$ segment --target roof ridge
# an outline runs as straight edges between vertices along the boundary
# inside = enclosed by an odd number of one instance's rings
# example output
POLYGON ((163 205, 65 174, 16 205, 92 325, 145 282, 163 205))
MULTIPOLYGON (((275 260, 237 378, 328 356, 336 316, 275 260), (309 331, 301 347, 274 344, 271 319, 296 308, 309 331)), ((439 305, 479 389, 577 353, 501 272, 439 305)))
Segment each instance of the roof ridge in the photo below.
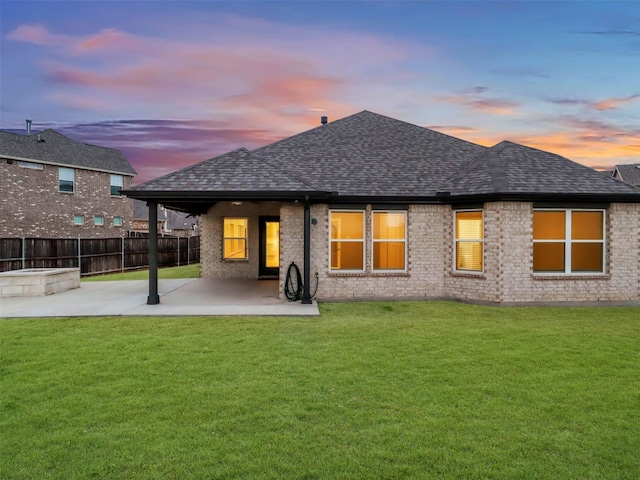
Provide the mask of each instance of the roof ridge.
MULTIPOLYGON (((263 146, 257 148, 251 151, 253 152, 277 145, 282 142, 287 141, 321 128, 326 128, 334 125, 347 119, 366 112, 364 109, 363 111, 343 117, 333 121, 313 127, 309 129, 287 137, 281 139, 263 146)), ((373 113, 372 111, 368 113, 373 113)))

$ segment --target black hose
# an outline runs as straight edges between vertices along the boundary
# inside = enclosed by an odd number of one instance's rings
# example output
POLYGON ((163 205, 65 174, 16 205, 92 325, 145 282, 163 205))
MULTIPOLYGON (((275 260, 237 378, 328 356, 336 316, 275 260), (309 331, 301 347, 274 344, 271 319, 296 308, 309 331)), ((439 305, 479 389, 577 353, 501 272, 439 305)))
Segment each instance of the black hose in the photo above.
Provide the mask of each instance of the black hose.
MULTIPOLYGON (((300 270, 294 262, 291 262, 287 271, 284 288, 287 299, 291 302, 303 299, 304 287, 300 270), (293 278, 295 275, 295 282, 293 278)), ((318 277, 316 273, 316 288, 311 298, 315 297, 318 287, 318 277)))

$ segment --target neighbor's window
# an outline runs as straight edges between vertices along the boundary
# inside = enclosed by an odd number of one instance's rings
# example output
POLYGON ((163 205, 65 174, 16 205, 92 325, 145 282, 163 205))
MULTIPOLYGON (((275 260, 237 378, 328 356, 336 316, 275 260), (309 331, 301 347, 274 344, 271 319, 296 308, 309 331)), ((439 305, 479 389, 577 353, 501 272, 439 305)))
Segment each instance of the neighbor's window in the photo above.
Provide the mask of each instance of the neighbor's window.
POLYGON ((455 269, 459 271, 479 272, 483 271, 483 211, 455 211, 455 269))
POLYGON ((104 216, 102 215, 96 215, 94 218, 94 225, 99 226, 103 226, 104 224, 104 216))
POLYGON ((78 214, 74 214, 73 223, 75 225, 83 225, 84 223, 84 215, 78 214))
POLYGON ((43 165, 41 164, 30 162, 23 161, 19 161, 18 164, 19 167, 24 168, 38 170, 43 170, 43 165))
POLYGON ((121 191, 123 188, 123 175, 110 174, 110 194, 113 196, 121 196, 121 191))
POLYGON ((75 173, 73 168, 59 167, 59 191, 61 192, 74 193, 74 188, 75 173))
POLYGON ((535 210, 533 214, 533 272, 580 273, 604 273, 605 230, 603 210, 535 210))
POLYGON ((406 246, 406 212, 388 211, 373 211, 373 270, 405 270, 406 246))
POLYGON ((121 216, 114 216, 113 219, 113 225, 118 227, 121 226, 122 226, 123 220, 121 216))
POLYGON ((360 271, 364 270, 364 211, 330 211, 330 270, 355 270, 360 271))
POLYGON ((248 251, 247 247, 248 243, 248 218, 224 218, 223 233, 223 259, 248 259, 248 251))

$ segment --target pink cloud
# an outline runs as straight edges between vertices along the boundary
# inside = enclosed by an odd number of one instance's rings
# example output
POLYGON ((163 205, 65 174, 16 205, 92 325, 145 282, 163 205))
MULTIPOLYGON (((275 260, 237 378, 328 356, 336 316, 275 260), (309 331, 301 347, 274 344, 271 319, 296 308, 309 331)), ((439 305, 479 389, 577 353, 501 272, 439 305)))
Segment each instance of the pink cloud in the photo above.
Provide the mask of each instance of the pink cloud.
POLYGON ((97 50, 117 50, 137 48, 143 46, 146 42, 139 37, 127 34, 115 29, 105 29, 96 34, 77 40, 74 49, 79 52, 88 53, 97 50))
POLYGON ((18 41, 40 45, 57 46, 63 45, 69 42, 69 37, 50 33, 46 27, 40 24, 31 24, 20 26, 8 34, 7 38, 18 41))
POLYGON ((620 108, 628 104, 636 101, 640 98, 640 94, 636 94, 630 96, 618 98, 610 98, 602 100, 592 103, 593 108, 601 111, 608 110, 612 110, 620 108))
POLYGON ((483 86, 482 89, 466 93, 450 95, 435 95, 430 98, 438 102, 464 106, 476 111, 498 115, 508 115, 513 114, 516 109, 520 104, 516 102, 502 99, 479 98, 478 96, 487 91, 483 86))

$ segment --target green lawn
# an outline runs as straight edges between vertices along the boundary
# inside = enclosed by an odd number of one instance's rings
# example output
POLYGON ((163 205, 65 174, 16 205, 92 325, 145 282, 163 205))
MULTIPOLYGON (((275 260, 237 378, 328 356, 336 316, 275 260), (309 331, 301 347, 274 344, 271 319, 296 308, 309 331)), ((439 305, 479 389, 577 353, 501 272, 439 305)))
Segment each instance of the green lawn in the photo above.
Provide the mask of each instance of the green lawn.
POLYGON ((322 304, 320 318, 231 317, 28 319, 0 321, 1 412, 0 421, 0 478, 13 479, 412 479, 640 479, 640 308, 494 308, 444 302, 322 304))
MULTIPOLYGON (((200 263, 182 266, 161 268, 158 271, 158 279, 164 279, 187 278, 199 278, 200 270, 200 263)), ((83 277, 81 281, 104 281, 127 280, 145 280, 149 278, 149 274, 147 269, 143 270, 138 270, 119 273, 83 277)))

